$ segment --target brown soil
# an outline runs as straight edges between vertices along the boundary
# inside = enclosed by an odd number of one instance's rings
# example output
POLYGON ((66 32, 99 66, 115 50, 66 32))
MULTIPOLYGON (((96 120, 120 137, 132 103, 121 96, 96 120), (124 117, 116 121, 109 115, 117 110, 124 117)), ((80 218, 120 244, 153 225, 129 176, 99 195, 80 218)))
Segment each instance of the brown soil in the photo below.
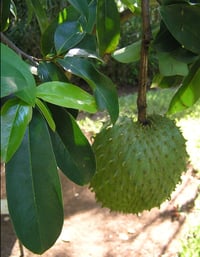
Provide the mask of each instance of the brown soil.
MULTIPOLYGON (((105 208, 101 208, 95 201, 94 195, 89 191, 87 187, 78 187, 61 174, 61 178, 63 189, 63 197, 65 209, 65 218, 62 233, 53 247, 42 255, 44 257, 133 257, 157 257, 161 256, 166 257, 175 257, 180 249, 181 245, 181 241, 187 234, 189 228, 194 225, 200 223, 200 216, 197 210, 193 208, 195 199, 198 193, 199 179, 193 173, 191 168, 182 176, 182 184, 178 185, 177 189, 172 195, 172 199, 162 204, 160 209, 155 208, 150 211, 145 211, 138 216, 134 215, 125 215, 112 212, 105 208)), ((20 252, 19 243, 13 231, 11 223, 8 215, 1 215, 1 257, 16 257, 20 256, 20 252)), ((32 257, 37 256, 23 247, 24 257, 32 257)), ((1 172, 2 182, 4 186, 4 174, 1 172)), ((6 197, 3 192, 2 197, 6 197)))

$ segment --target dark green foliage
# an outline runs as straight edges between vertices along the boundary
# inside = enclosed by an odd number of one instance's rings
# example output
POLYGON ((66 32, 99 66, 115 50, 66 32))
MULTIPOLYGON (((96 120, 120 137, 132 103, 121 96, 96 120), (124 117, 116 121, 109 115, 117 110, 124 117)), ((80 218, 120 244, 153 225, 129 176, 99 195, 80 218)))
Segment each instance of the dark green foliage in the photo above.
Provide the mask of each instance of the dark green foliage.
POLYGON ((34 113, 33 119, 27 129, 22 143, 10 162, 6 166, 6 183, 7 197, 9 210, 16 233, 20 240, 27 248, 36 253, 40 254, 53 245, 61 231, 63 223, 63 208, 60 183, 57 171, 57 167, 47 126, 44 120, 39 113, 34 113))
POLYGON ((28 8, 26 4, 26 1, 16 0, 15 3, 16 8, 17 12, 17 18, 13 17, 10 13, 10 17, 11 21, 9 25, 8 29, 6 32, 6 34, 19 48, 24 49, 25 52, 31 54, 29 55, 37 56, 41 56, 39 45, 40 41, 40 32, 38 24, 36 19, 35 16, 29 16, 28 8))
POLYGON ((113 52, 117 46, 119 41, 120 33, 120 18, 118 10, 115 1, 114 1, 100 0, 102 1, 97 1, 97 20, 96 25, 97 35, 97 39, 99 46, 99 52, 100 56, 103 56, 104 54, 108 54, 113 52))
POLYGON ((89 143, 81 131, 73 117, 66 109, 58 107, 53 105, 49 105, 50 109, 52 113, 57 126, 56 129, 56 133, 50 132, 51 137, 54 150, 58 166, 65 175, 74 182, 79 185, 88 184, 92 177, 96 169, 96 165, 95 160, 93 157, 93 152, 91 148, 89 143))
POLYGON ((0 27, 1 25, 0 30, 2 31, 6 30, 8 24, 7 20, 9 16, 10 10, 10 2, 12 1, 8 0, 2 0, 0 4, 0 18, 1 22, 0 27))
MULTIPOLYGON (((40 28, 33 10, 32 6, 30 5, 30 1, 13 0, 15 5, 17 13, 16 19, 10 12, 10 23, 8 29, 5 33, 17 46, 25 52, 33 56, 37 57, 41 57, 40 43, 41 39, 41 35, 40 28)), ((68 5, 67 1, 53 0, 55 1, 41 1, 43 10, 49 22, 57 16, 58 12, 68 5)))
POLYGON ((1 93, 1 97, 11 96, 9 95, 15 94, 22 100, 28 104, 32 105, 32 107, 35 103, 36 93, 36 84, 34 78, 29 69, 29 66, 12 50, 8 47, 3 44, 1 44, 1 48, 2 52, 1 57, 1 61, 4 65, 1 69, 1 87, 2 85, 1 93))
MULTIPOLYGON (((28 0, 26 5, 20 1, 16 2, 16 7, 20 11, 16 21, 11 17, 8 29, 6 33, 9 38, 3 37, 1 61, 3 66, 1 76, 3 104, 1 112, 1 128, 3 140, 1 142, 1 161, 6 162, 6 178, 9 212, 17 235, 22 243, 33 252, 41 254, 54 244, 61 231, 63 222, 63 211, 60 182, 58 176, 57 167, 59 167, 68 178, 80 185, 88 184, 95 172, 96 168, 95 156, 90 144, 81 131, 74 118, 80 110, 94 113, 100 110, 107 110, 113 123, 117 120, 119 111, 117 94, 115 86, 110 79, 98 71, 96 67, 97 60, 103 62, 99 56, 97 40, 93 31, 96 20, 95 10, 97 1, 71 1, 59 12, 61 3, 57 3, 56 15, 53 15, 53 10, 49 8, 50 1, 45 2, 28 0), (76 85, 71 83, 72 74, 86 81, 91 89, 90 93, 76 85), (22 49, 14 47, 15 53, 9 39, 22 49), (27 60, 25 61, 18 55, 19 53, 27 60)), ((113 36, 107 36, 107 47, 112 42, 113 36)), ((114 26, 111 31, 114 36, 114 26)))
MULTIPOLYGON (((113 80, 119 89, 127 86, 129 86, 137 88, 138 84, 139 66, 139 60, 124 64, 117 61, 112 57, 107 60, 106 64, 102 65, 101 70, 113 80)), ((138 13, 134 13, 133 17, 132 17, 125 22, 121 23, 120 30, 120 39, 118 49, 128 46, 132 44, 141 40, 142 31, 141 18, 138 13)), ((158 71, 158 63, 157 59, 155 55, 155 49, 151 48, 149 55, 149 87, 153 77, 158 71)), ((158 8, 151 8, 151 17, 152 29, 156 29, 159 25, 160 19, 158 8)))

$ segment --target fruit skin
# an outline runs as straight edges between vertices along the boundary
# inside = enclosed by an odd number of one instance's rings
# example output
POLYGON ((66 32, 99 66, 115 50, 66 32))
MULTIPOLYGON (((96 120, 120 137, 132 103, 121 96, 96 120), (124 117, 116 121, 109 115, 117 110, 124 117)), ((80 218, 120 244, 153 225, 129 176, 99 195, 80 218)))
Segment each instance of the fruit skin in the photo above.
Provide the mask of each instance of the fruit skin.
POLYGON ((110 210, 125 213, 139 213, 145 210, 149 210, 154 207, 158 206, 167 199, 169 199, 172 192, 180 181, 182 172, 186 170, 186 166, 187 154, 185 145, 185 141, 179 129, 171 119, 158 115, 153 115, 148 117, 148 125, 143 125, 138 122, 134 122, 131 118, 125 117, 120 117, 114 126, 106 127, 97 135, 93 144, 93 149, 96 155, 97 169, 95 174, 90 184, 90 189, 95 192, 95 196, 97 201, 102 203, 102 207, 108 207, 110 210))

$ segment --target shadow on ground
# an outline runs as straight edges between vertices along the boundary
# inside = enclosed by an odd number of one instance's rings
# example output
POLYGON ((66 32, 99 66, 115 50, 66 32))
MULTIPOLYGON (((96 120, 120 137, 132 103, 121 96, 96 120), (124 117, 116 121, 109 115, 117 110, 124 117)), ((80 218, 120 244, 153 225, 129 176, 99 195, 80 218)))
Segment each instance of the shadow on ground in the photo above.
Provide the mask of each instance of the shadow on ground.
MULTIPOLYGON (((180 240, 186 232, 189 215, 197 215, 193 209, 194 201, 198 193, 199 180, 193 175, 190 169, 183 177, 183 181, 172 195, 171 200, 162 204, 160 209, 154 207, 150 212, 145 211, 140 215, 125 215, 111 212, 106 208, 102 208, 95 201, 94 195, 89 191, 87 187, 80 187, 74 184, 61 174, 61 178, 63 191, 63 197, 65 213, 65 219, 62 232, 55 245, 41 256, 46 257, 130 257, 134 256, 138 257, 155 256, 157 257, 162 256, 168 257, 175 256, 180 248, 180 240)), ((16 257, 20 256, 20 251, 18 242, 13 231, 9 216, 5 215, 1 215, 1 257, 16 257)), ((24 248, 24 257, 33 257, 38 255, 33 254, 24 248)), ((195 216, 191 218, 196 220, 197 224, 200 222, 195 216)))

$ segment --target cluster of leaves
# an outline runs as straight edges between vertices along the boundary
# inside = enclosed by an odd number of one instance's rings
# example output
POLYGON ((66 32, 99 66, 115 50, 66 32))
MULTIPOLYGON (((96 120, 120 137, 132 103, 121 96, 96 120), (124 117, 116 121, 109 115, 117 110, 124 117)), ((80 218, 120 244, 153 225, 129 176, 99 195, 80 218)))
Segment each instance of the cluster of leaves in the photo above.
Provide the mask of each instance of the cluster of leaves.
MULTIPOLYGON (((199 85, 200 77, 200 47, 199 43, 200 38, 197 32, 198 28, 197 22, 200 20, 200 5, 192 3, 189 1, 179 1, 176 3, 167 0, 163 2, 163 6, 161 6, 160 11, 162 19, 159 31, 154 42, 155 47, 158 53, 158 57, 160 73, 156 79, 158 79, 161 85, 172 84, 172 81, 177 81, 177 76, 180 76, 182 85, 172 100, 169 109, 168 113, 171 113, 183 110, 188 107, 192 106, 200 97, 199 85)), ((193 2, 199 2, 197 1, 190 1, 193 2)))
MULTIPOLYGON (((103 31, 99 21, 103 19, 107 25, 106 17, 112 21, 118 13, 115 3, 111 5, 104 1, 97 4, 96 0, 69 1, 68 7, 61 10, 54 19, 50 21, 46 14, 40 1, 33 1, 29 0, 30 10, 34 10, 41 32, 41 59, 27 58, 36 69, 36 75, 32 75, 30 64, 24 61, 14 51, 4 44, 0 44, 2 52, 1 59, 2 64, 1 77, 1 97, 4 104, 1 110, 2 137, 1 146, 1 161, 6 162, 6 186, 9 211, 18 237, 27 248, 36 253, 41 253, 48 249, 56 240, 62 228, 63 220, 63 206, 61 194, 61 188, 57 171, 58 166, 69 179, 77 184, 81 185, 88 184, 96 169, 94 155, 90 145, 75 120, 79 110, 94 113, 98 110, 107 110, 113 123, 117 120, 119 108, 116 89, 112 81, 97 70, 94 63, 103 61, 100 56, 116 47, 119 36, 119 28, 114 24, 109 25, 110 31, 103 31), (77 76, 86 81, 91 88, 92 94, 71 83, 69 73, 77 76), (96 26, 96 34, 92 32, 96 26)), ((12 1, 2 1, 2 31, 8 27, 8 15, 12 1)))
MULTIPOLYGON (((159 30, 157 28, 152 26, 153 30, 152 31, 153 40, 149 50, 155 52, 159 67, 159 73, 154 76, 153 80, 153 84, 155 84, 162 88, 166 88, 181 85, 171 102, 168 113, 172 113, 180 111, 191 106, 199 99, 200 95, 199 85, 200 77, 200 37, 198 31, 198 23, 200 20, 200 1, 178 0, 180 1, 164 0, 158 2, 160 2, 159 10, 161 18, 159 30)), ((112 55, 113 58, 122 63, 128 63, 137 62, 140 58, 140 41, 136 41, 129 45, 116 50, 112 55)))
MULTIPOLYGON (((127 86, 134 88, 137 88, 138 84, 140 55, 140 41, 138 44, 138 48, 133 51, 138 55, 137 59, 130 58, 130 61, 128 55, 125 56, 126 60, 122 60, 122 62, 119 62, 118 59, 110 58, 106 64, 107 65, 103 64, 101 70, 112 79, 113 82, 120 88, 127 86)), ((132 14, 130 18, 123 22, 121 20, 120 33, 120 41, 117 49, 126 49, 127 46, 132 44, 141 40, 142 34, 142 27, 140 11, 138 10, 139 8, 137 6, 137 11, 135 10, 132 14)), ((155 53, 155 49, 152 47, 149 53, 149 63, 148 67, 149 87, 153 77, 158 71, 158 61, 155 53)), ((152 5, 150 9, 150 21, 152 25, 152 31, 158 31, 160 23, 160 18, 158 5, 152 5)))
MULTIPOLYGON (((61 231, 63 222, 63 207, 60 182, 57 171, 58 166, 69 179, 80 185, 88 184, 96 170, 95 157, 89 143, 83 134, 76 121, 78 110, 94 113, 100 110, 106 110, 110 116, 110 120, 113 124, 118 117, 119 109, 116 89, 112 81, 97 69, 97 65, 105 55, 110 54, 118 61, 127 63, 139 60, 140 48, 140 40, 115 51, 118 45, 120 36, 120 17, 115 0, 68 0, 66 6, 59 11, 55 18, 51 19, 46 13, 42 0, 27 0, 28 11, 37 18, 40 31, 40 50, 42 57, 38 58, 29 56, 12 44, 2 33, 1 54, 2 67, 1 72, 1 96, 3 105, 1 111, 1 129, 2 133, 1 148, 1 161, 6 162, 6 187, 9 211, 17 235, 22 243, 33 252, 41 254, 53 245, 61 231), (71 82, 71 75, 81 78, 90 86, 92 94, 87 92, 71 82), (22 55, 28 61, 24 62, 18 54, 22 55)), ((200 5, 189 1, 163 1, 160 6, 161 20, 160 30, 156 35, 151 47, 156 49, 160 67, 159 84, 169 86, 176 76, 181 76, 182 85, 173 98, 169 112, 173 112, 191 106, 199 97, 200 65, 200 39, 198 31, 198 20, 200 16, 200 5)), ((1 5, 1 32, 9 28, 9 13, 15 9, 13 0, 2 0, 1 5)), ((141 1, 123 0, 124 5, 132 12, 140 12, 140 8, 136 7, 135 3, 141 1)), ((158 84, 158 79, 154 82, 158 84)))

